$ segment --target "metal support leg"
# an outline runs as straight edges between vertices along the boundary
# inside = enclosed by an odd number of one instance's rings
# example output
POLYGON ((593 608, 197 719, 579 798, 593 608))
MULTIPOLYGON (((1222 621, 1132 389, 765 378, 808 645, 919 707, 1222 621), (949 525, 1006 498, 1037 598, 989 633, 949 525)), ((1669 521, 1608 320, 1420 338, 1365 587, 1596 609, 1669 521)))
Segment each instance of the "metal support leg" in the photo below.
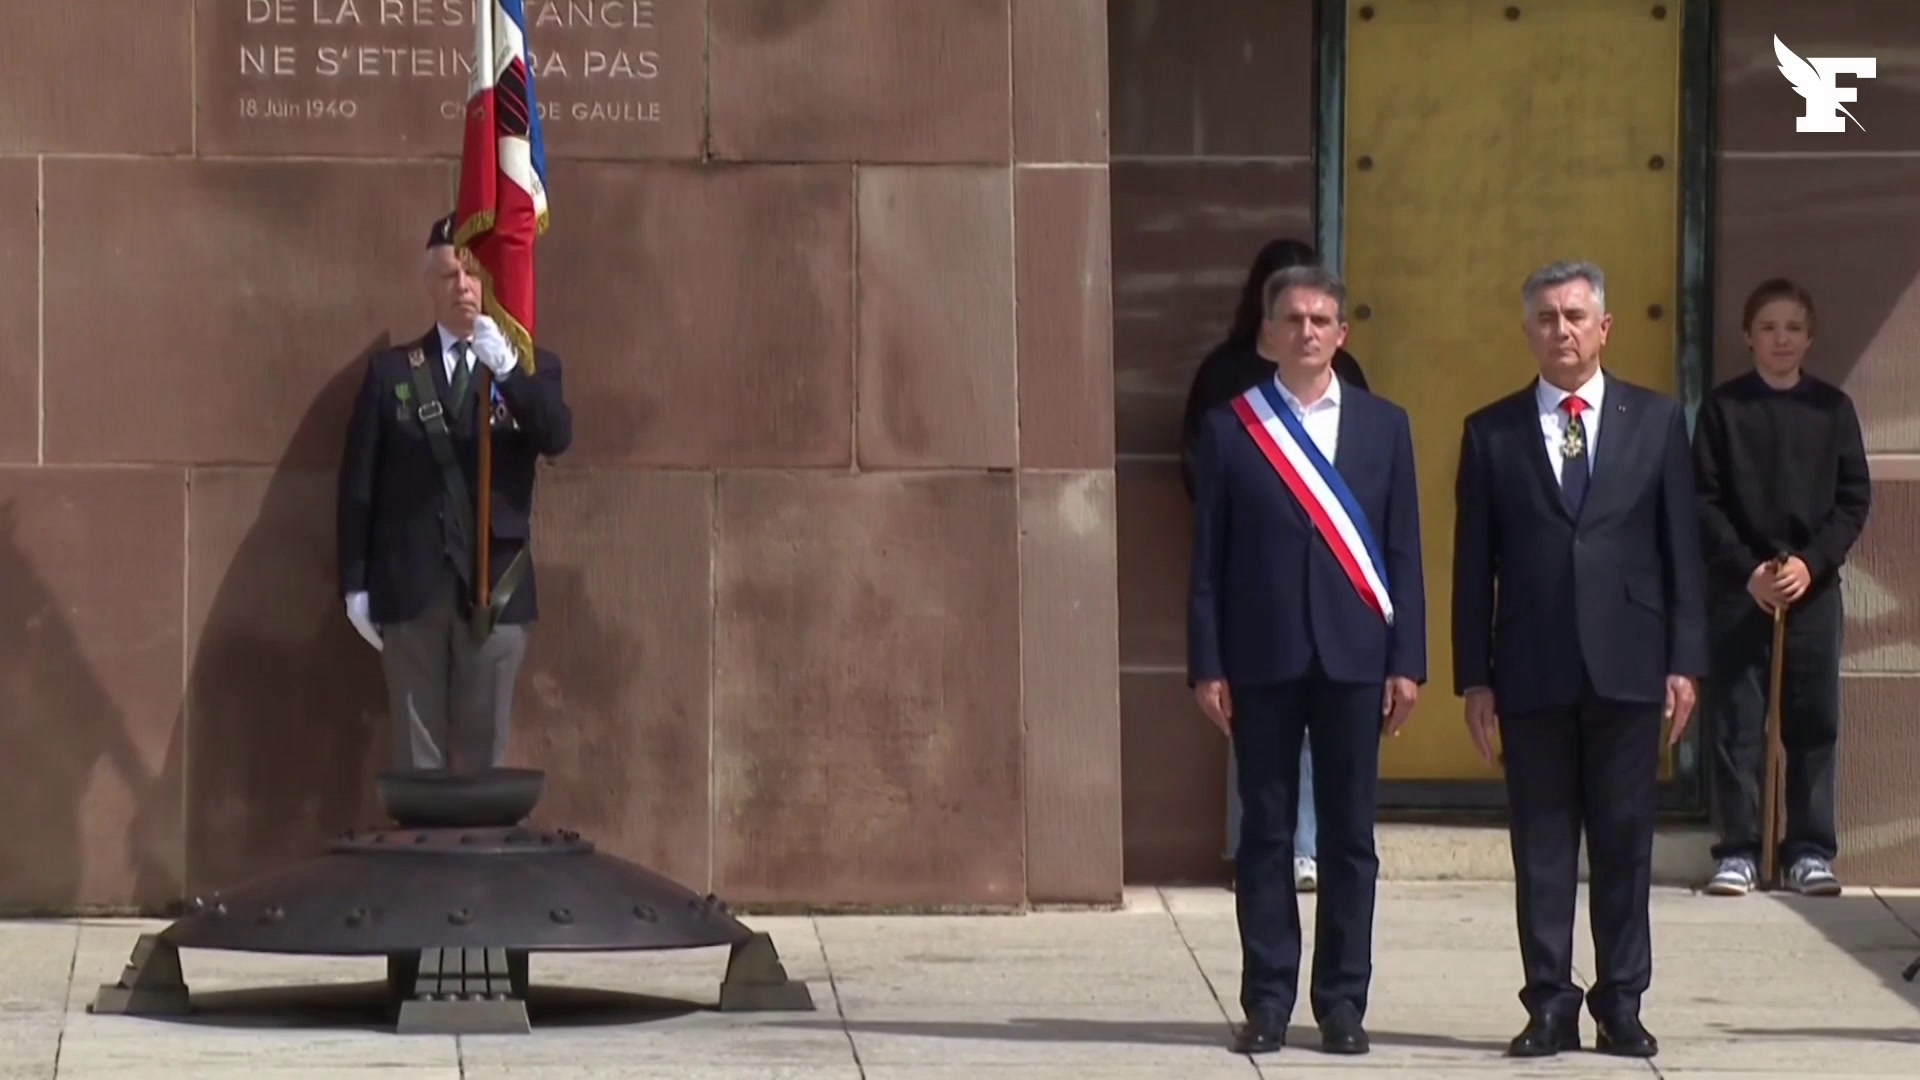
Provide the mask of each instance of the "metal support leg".
POLYGON ((806 982, 789 978, 769 934, 758 932, 732 946, 727 971, 721 987, 719 1008, 724 1012, 747 1011, 815 1011, 815 1006, 806 982))
POLYGON ((163 941, 155 934, 143 934, 138 940, 118 982, 100 986, 88 1012, 106 1015, 141 1015, 150 1016, 187 1015, 191 1010, 188 988, 184 982, 177 947, 163 941))

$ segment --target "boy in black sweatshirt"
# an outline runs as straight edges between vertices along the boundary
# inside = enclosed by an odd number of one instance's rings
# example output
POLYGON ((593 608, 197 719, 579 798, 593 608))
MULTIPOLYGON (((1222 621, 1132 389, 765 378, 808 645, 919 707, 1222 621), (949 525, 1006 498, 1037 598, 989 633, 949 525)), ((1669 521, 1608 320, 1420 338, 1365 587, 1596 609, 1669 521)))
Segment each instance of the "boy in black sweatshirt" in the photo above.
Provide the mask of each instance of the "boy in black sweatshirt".
POLYGON ((1694 442, 1704 550, 1709 569, 1712 666, 1705 703, 1713 745, 1710 764, 1720 841, 1713 850, 1719 865, 1707 889, 1717 895, 1742 895, 1755 887, 1761 846, 1761 798, 1774 610, 1787 609, 1780 727, 1786 762, 1784 837, 1779 855, 1789 886, 1806 895, 1836 895, 1841 889, 1830 864, 1837 854, 1834 777, 1843 614, 1839 573, 1868 516, 1871 490, 1863 439, 1854 404, 1844 391, 1801 370, 1814 328, 1814 305, 1806 289, 1777 278, 1755 288, 1743 311, 1743 326, 1755 369, 1718 386, 1701 408, 1694 442))

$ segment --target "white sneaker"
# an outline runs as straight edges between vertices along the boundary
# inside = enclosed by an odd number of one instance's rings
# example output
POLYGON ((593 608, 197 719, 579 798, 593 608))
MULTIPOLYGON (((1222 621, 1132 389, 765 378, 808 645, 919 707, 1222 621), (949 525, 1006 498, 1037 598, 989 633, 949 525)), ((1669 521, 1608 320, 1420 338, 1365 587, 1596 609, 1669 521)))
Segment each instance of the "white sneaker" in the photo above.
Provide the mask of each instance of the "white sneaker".
POLYGON ((1721 896, 1742 896, 1748 894, 1757 885, 1757 870, 1752 860, 1739 856, 1730 856, 1719 861, 1718 868, 1705 887, 1709 894, 1721 896))
POLYGON ((1834 896, 1841 892, 1841 886, 1827 861, 1815 856, 1805 856, 1795 862, 1789 872, 1788 879, 1789 885, 1804 896, 1834 896))
POLYGON ((1313 857, 1296 856, 1294 860, 1294 876, 1297 892, 1314 892, 1317 888, 1317 863, 1313 857))

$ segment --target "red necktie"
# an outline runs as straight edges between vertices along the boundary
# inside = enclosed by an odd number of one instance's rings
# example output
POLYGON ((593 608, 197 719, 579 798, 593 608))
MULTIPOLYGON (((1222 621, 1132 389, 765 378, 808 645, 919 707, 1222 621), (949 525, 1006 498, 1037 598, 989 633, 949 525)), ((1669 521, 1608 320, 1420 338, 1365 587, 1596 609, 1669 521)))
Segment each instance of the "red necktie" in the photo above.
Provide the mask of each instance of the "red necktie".
POLYGON ((1561 444, 1562 454, 1561 482, 1563 499, 1570 514, 1577 518, 1580 513, 1588 487, 1589 475, 1586 430, 1580 415, 1588 405, 1581 397, 1569 395, 1560 402, 1560 407, 1568 417, 1561 444))

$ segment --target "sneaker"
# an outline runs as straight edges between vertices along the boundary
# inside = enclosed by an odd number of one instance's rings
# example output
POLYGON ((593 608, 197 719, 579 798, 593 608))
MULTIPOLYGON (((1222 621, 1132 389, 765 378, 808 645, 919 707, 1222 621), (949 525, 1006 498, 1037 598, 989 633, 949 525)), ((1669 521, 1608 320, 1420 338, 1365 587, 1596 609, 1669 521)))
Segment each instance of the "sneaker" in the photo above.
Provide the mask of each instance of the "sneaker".
POLYGON ((1294 875, 1297 892, 1314 892, 1317 887, 1317 863, 1313 857, 1296 856, 1294 860, 1294 875))
POLYGON ((1804 856, 1795 862, 1789 871, 1788 882, 1791 887, 1804 896, 1833 896, 1841 893, 1841 887, 1827 860, 1814 856, 1804 856))
POLYGON ((1706 890, 1710 895, 1727 896, 1745 896, 1757 885, 1757 871, 1753 860, 1739 856, 1731 856, 1720 860, 1716 871, 1707 884, 1706 890))

